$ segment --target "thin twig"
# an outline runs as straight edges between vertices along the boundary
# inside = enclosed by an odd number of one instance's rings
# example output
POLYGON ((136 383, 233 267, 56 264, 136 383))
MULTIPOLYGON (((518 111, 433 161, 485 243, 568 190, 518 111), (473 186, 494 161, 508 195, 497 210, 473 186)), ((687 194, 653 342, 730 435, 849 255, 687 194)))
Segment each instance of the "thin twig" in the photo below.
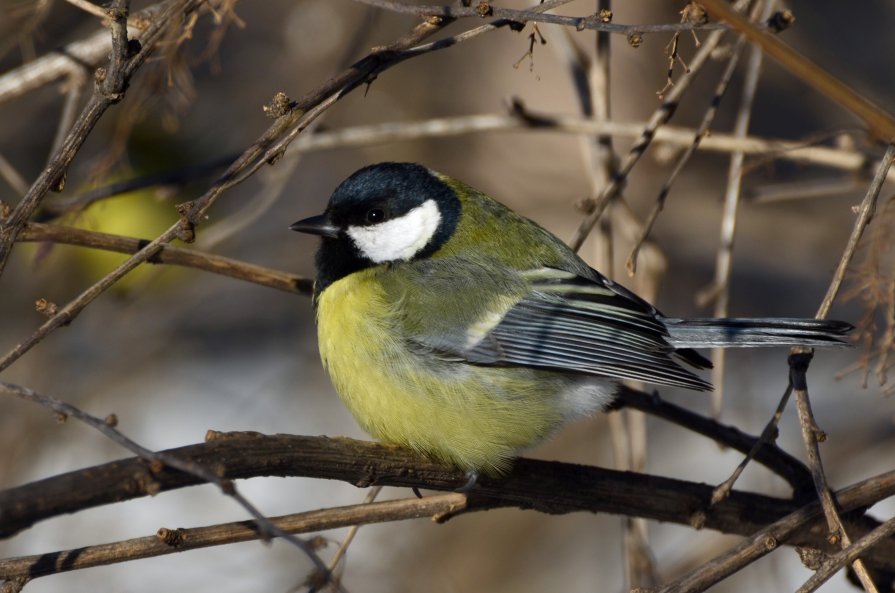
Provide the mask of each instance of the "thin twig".
MULTIPOLYGON (((751 534, 741 542, 723 554, 707 562, 701 564, 699 568, 661 587, 656 593, 697 593, 705 590, 778 548, 780 544, 788 540, 822 515, 821 505, 815 502, 799 509, 751 534)), ((842 501, 846 500, 854 491, 852 486, 837 492, 837 498, 842 501)))
POLYGON ((104 419, 93 416, 72 405, 52 397, 38 393, 27 388, 0 381, 0 391, 34 403, 53 411, 63 419, 72 417, 97 430, 112 441, 135 454, 148 463, 150 472, 158 474, 165 466, 179 470, 216 486, 225 494, 231 497, 245 509, 254 520, 260 538, 266 540, 276 537, 283 538, 302 550, 314 564, 318 571, 327 575, 326 566, 308 543, 284 532, 269 522, 265 516, 238 492, 233 482, 220 476, 217 472, 197 462, 164 452, 154 452, 143 447, 116 429, 117 418, 110 416, 104 419))
POLYGON ((82 70, 73 70, 65 85, 66 89, 66 95, 62 111, 50 152, 50 157, 58 151, 65 139, 66 135, 73 126, 77 113, 77 108, 81 101, 87 81, 86 73, 82 70))
MULTIPOLYGON (((0 559, 0 579, 11 579, 24 575, 33 578, 87 568, 177 553, 213 546, 258 540, 260 536, 257 525, 249 521, 242 521, 190 528, 160 528, 157 534, 120 541, 30 556, 0 559)), ((354 529, 359 525, 430 517, 459 512, 466 507, 466 496, 457 492, 417 498, 344 506, 268 518, 269 523, 285 534, 302 534, 349 526, 354 529)), ((335 565, 333 561, 328 568, 332 570, 335 565)))
MULTIPOLYGON (((306 127, 329 106, 344 94, 346 88, 355 88, 371 74, 398 63, 393 54, 403 47, 416 45, 420 40, 433 34, 447 23, 443 20, 437 23, 423 22, 390 46, 374 52, 298 100, 288 105, 272 126, 242 154, 202 196, 193 201, 180 206, 181 219, 171 227, 59 310, 26 339, 0 358, 0 371, 7 368, 56 329, 70 323, 89 304, 133 269, 152 258, 167 244, 177 238, 189 241, 193 239, 195 227, 204 220, 206 212, 227 189, 246 178, 246 171, 255 171, 263 164, 273 162, 270 147, 275 146, 284 151, 286 145, 279 141, 285 136, 292 136, 306 127)), ((0 227, 0 240, 5 230, 7 238, 16 236, 25 222, 19 219, 35 209, 45 191, 36 190, 31 192, 31 199, 26 195, 11 216, 0 227)), ((53 167, 45 169, 42 178, 46 182, 47 174, 53 167)), ((73 133, 69 135, 83 142, 83 137, 73 133)), ((135 67, 136 56, 128 65, 135 67)), ((4 245, 0 241, 0 257, 4 245)), ((36 182, 32 190, 41 184, 36 182)), ((145 46, 138 56, 146 51, 145 46)))
POLYGON ((28 189, 28 184, 22 176, 8 160, 3 154, 0 154, 0 178, 4 179, 16 195, 24 195, 28 189))
MULTIPOLYGON (((348 548, 353 541, 361 525, 360 523, 354 523, 350 528, 348 532, 343 539, 328 565, 329 573, 334 574, 339 565, 345 557, 348 548)), ((426 513, 426 515, 431 515, 455 512, 466 503, 466 495, 459 494, 456 505, 444 509, 426 513)), ((372 505, 382 489, 382 486, 374 486, 369 491, 365 497, 363 504, 368 506, 372 505)), ((404 501, 410 506, 412 506, 412 501, 426 500, 427 504, 432 502, 428 499, 443 497, 456 497, 457 495, 447 494, 434 497, 407 499, 404 501)), ((370 522, 366 520, 366 514, 364 520, 364 524, 369 524, 370 522)), ((333 579, 337 581, 340 579, 334 576, 333 579)))
POLYGON ((805 465, 781 449, 771 440, 758 447, 762 443, 762 439, 745 433, 735 427, 729 426, 666 401, 654 393, 650 394, 624 387, 619 392, 618 405, 641 411, 711 439, 722 446, 732 448, 745 454, 756 448, 754 459, 788 483, 793 488, 793 499, 802 500, 808 492, 813 493, 812 477, 805 465))
MULTIPOLYGON (((440 137, 493 132, 579 134, 586 140, 595 135, 634 139, 642 133, 643 124, 612 121, 601 122, 594 119, 563 115, 550 115, 525 110, 524 115, 473 115, 412 121, 355 126, 297 137, 283 158, 293 158, 304 153, 440 137)), ((801 142, 751 137, 740 138, 733 135, 713 132, 711 136, 703 138, 699 146, 701 151, 750 155, 769 155, 773 158, 820 165, 859 174, 866 167, 867 157, 858 151, 810 145, 801 142)), ((236 157, 231 155, 201 164, 125 180, 87 191, 68 201, 47 200, 42 206, 42 211, 52 214, 60 214, 80 209, 94 202, 119 194, 158 185, 181 185, 207 176, 233 162, 236 157)), ((664 126, 656 131, 654 141, 685 148, 693 142, 694 130, 675 126, 664 126)), ((895 178, 895 172, 890 170, 887 178, 895 178)))
MULTIPOLYGON (((258 540, 260 536, 257 526, 250 520, 199 527, 170 529, 163 527, 154 535, 60 551, 0 560, 0 579, 13 579, 22 575, 33 578, 87 568, 149 558, 215 546, 258 540)), ((310 533, 342 527, 364 525, 430 517, 461 511, 466 505, 466 495, 451 493, 417 498, 351 505, 267 518, 268 522, 282 532, 290 534, 310 533)))
MULTIPOLYGON (((186 249, 165 245, 146 263, 175 265, 201 270, 304 296, 311 296, 313 281, 303 277, 229 258, 192 249, 186 249)), ((149 241, 142 239, 104 233, 71 227, 33 223, 28 223, 16 240, 24 242, 48 242, 80 246, 114 252, 132 254, 141 250, 149 241)))
POLYGON ((795 593, 811 593, 815 591, 833 575, 840 570, 857 559, 867 550, 878 544, 882 540, 895 534, 895 518, 891 518, 850 545, 839 552, 828 557, 820 567, 795 593))
POLYGON ((638 140, 630 150, 621 164, 617 173, 610 183, 605 188, 593 205, 593 209, 583 220, 570 244, 574 251, 580 249, 587 237, 608 204, 619 192, 627 176, 643 155, 655 136, 655 132, 670 119, 676 110, 680 98, 690 85, 722 38, 724 31, 713 31, 693 59, 689 72, 683 75, 667 94, 659 108, 653 113, 638 140))
MULTIPOLYGON (((649 25, 623 25, 602 21, 596 14, 580 17, 544 14, 534 9, 524 10, 505 8, 487 3, 487 11, 483 14, 477 6, 461 7, 430 5, 414 5, 386 0, 353 0, 356 2, 395 12, 420 16, 432 16, 456 18, 473 18, 492 17, 512 20, 519 23, 534 22, 555 24, 574 28, 579 31, 586 29, 609 33, 627 35, 634 33, 648 34, 711 29, 720 29, 718 22, 699 25, 688 23, 649 25)), ((570 1, 554 3, 554 6, 570 1)))
MULTIPOLYGON (((735 151, 731 156, 728 172, 724 204, 720 227, 720 237, 713 284, 709 293, 714 301, 714 317, 728 317, 729 291, 729 281, 732 265, 733 246, 735 237, 738 207, 741 195, 743 168, 745 154, 741 151, 735 151)), ((750 52, 743 83, 741 98, 732 134, 736 137, 743 138, 747 137, 755 95, 757 90, 763 59, 763 55, 759 48, 752 46, 750 52)), ((713 415, 720 416, 723 401, 726 353, 725 349, 714 349, 712 353, 712 383, 715 387, 711 397, 713 415)), ((766 21, 777 3, 773 0, 756 3, 752 14, 753 20, 766 21)), ((747 456, 731 478, 735 482, 737 475, 748 462, 750 456, 747 456)))
MULTIPOLYGON (((764 447, 775 444, 779 423, 786 406, 792 393, 792 384, 786 388, 774 414, 766 425, 758 439, 728 479, 715 488, 712 497, 712 505, 724 499, 729 495, 739 477, 745 469, 749 462, 756 458, 759 451, 764 447)), ((794 498, 803 499, 806 492, 794 492, 794 498)))
POLYGON ((701 141, 709 132, 709 128, 714 120, 719 107, 732 79, 741 54, 744 43, 743 38, 739 38, 735 44, 725 69, 716 87, 708 108, 705 113, 690 144, 677 160, 671 172, 657 195, 654 205, 644 224, 640 234, 635 242, 627 260, 626 266, 630 275, 636 274, 636 264, 638 252, 651 231, 660 213, 663 209, 672 186, 680 173, 695 153, 701 141))
POLYGON ((846 272, 864 232, 875 214, 879 194, 895 156, 895 144, 890 144, 878 167, 875 175, 858 210, 853 229, 827 292, 816 314, 817 319, 822 319, 827 316, 844 279, 846 272))
MULTIPOLYGON (((811 472, 817 494, 827 523, 830 543, 838 543, 844 548, 851 544, 850 538, 842 523, 836 503, 828 485, 821 457, 818 443, 827 438, 815 421, 808 394, 806 372, 812 356, 811 352, 802 352, 795 348, 789 358, 790 379, 796 398, 796 403, 803 440, 805 444, 808 466, 811 472)), ((862 560, 856 559, 851 565, 867 593, 879 593, 862 560)))
POLYGON ((764 52, 801 80, 863 120, 872 134, 886 142, 895 141, 895 118, 874 104, 845 84, 783 42, 778 37, 758 28, 730 6, 725 0, 700 0, 704 7, 714 16, 727 22, 735 29, 744 35, 752 42, 760 46, 764 52))
POLYGON ((88 13, 103 19, 105 20, 109 18, 108 12, 101 7, 92 3, 87 0, 64 0, 67 2, 88 13))
POLYGON ((128 57, 126 12, 119 9, 113 17, 112 36, 112 50, 109 66, 104 73, 97 72, 98 77, 93 95, 58 150, 25 195, 18 203, 9 216, 0 222, 0 275, 4 270, 17 235, 39 206, 44 197, 52 190, 62 186, 68 167, 102 116, 110 106, 122 99, 125 88, 125 81, 140 67, 155 48, 157 42, 174 20, 190 14, 203 4, 203 0, 179 0, 169 4, 167 8, 147 30, 141 40, 141 49, 133 57, 128 57))
POLYGON ((750 188, 744 196, 749 204, 763 205, 788 201, 802 200, 836 196, 840 197, 851 193, 866 186, 864 180, 860 177, 850 176, 833 176, 779 183, 766 183, 750 188))
POLYGON ((71 198, 63 200, 48 199, 41 205, 40 215, 51 216, 80 211, 88 207, 92 204, 107 198, 155 186, 165 187, 170 186, 180 187, 209 176, 224 169, 239 156, 231 154, 196 165, 186 166, 175 170, 153 173, 134 178, 117 181, 78 194, 71 198))
MULTIPOLYGON (((644 124, 635 122, 599 121, 589 118, 516 109, 511 115, 474 115, 446 118, 436 118, 414 122, 395 122, 352 127, 301 137, 291 146, 287 155, 299 152, 327 150, 436 137, 445 137, 476 133, 505 132, 535 132, 580 134, 584 136, 610 135, 622 138, 637 138, 643 135, 644 124)), ((775 158, 815 164, 858 173, 866 167, 867 156, 857 151, 809 145, 803 142, 753 137, 741 138, 728 134, 714 133, 700 142, 700 150, 723 153, 742 151, 746 155, 771 155, 775 158)), ((656 130, 652 141, 683 147, 691 145, 694 134, 694 129, 674 126, 664 126, 656 130)), ((889 175, 895 180, 895 173, 889 175)))
MULTIPOLYGON (((626 590, 653 587, 660 581, 649 540, 648 522, 643 518, 626 517, 623 521, 623 545, 626 590)), ((622 410, 609 416, 616 468, 642 472, 646 470, 648 446, 645 413, 637 410, 622 410)), ((582 115, 591 115, 595 121, 609 121, 611 117, 611 38, 608 32, 597 30, 593 58, 586 71, 586 87, 589 93, 583 98, 582 115)), ((614 148, 612 136, 607 133, 581 138, 589 163, 588 170, 591 188, 588 202, 592 202, 617 173, 618 156, 614 148)), ((600 251, 604 265, 601 269, 609 278, 614 278, 614 231, 617 227, 611 214, 602 219, 598 229, 600 251)), ((595 16, 609 18, 612 13, 612 0, 597 0, 595 16)), ((583 70, 588 63, 584 60, 579 60, 583 70)), ((565 29, 569 36, 571 30, 565 29)))

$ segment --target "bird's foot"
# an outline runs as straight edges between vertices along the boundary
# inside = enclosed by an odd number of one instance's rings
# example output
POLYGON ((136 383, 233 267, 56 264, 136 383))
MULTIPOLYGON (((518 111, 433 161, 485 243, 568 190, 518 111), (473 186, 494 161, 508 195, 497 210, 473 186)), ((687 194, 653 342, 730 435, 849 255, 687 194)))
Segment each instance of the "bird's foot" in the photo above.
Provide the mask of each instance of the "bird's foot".
POLYGON ((465 494, 470 492, 476 485, 480 474, 477 470, 468 470, 466 473, 467 478, 467 482, 461 487, 455 490, 456 492, 465 494))

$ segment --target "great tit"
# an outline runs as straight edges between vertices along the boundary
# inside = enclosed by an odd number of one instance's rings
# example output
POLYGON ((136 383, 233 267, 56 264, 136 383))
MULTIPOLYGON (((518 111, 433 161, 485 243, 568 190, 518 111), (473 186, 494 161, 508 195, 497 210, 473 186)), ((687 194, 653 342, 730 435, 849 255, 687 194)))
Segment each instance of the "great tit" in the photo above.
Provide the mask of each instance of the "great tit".
POLYGON ((514 455, 548 437, 567 422, 600 411, 612 401, 620 379, 708 391, 712 385, 677 363, 681 361, 700 370, 712 364, 692 348, 742 346, 843 346, 852 326, 844 322, 791 318, 687 319, 666 317, 645 300, 594 270, 554 235, 472 187, 414 163, 380 163, 358 170, 336 188, 323 214, 295 222, 290 229, 323 237, 316 258, 315 305, 320 356, 338 393, 361 426, 378 440, 405 446, 464 469, 473 481, 480 471, 495 476, 507 470, 514 455))

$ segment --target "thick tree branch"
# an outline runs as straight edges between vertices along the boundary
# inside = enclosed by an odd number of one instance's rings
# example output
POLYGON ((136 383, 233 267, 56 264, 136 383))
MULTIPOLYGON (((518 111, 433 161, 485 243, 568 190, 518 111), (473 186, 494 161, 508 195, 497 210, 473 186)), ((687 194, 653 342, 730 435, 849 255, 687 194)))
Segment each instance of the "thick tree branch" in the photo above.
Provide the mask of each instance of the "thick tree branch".
MULTIPOLYGON (((266 517, 239 492, 231 480, 222 477, 213 468, 162 452, 154 452, 135 442, 116 428, 117 418, 114 414, 102 419, 87 413, 77 407, 52 397, 38 393, 29 389, 0 381, 0 392, 33 402, 53 411, 63 418, 70 416, 95 429, 117 444, 135 454, 154 471, 166 467, 192 476, 203 482, 216 485, 222 493, 230 497, 246 510, 253 518, 260 538, 267 540, 277 537, 285 539, 303 551, 313 563, 323 579, 328 581, 330 574, 326 566, 319 557, 312 545, 278 529, 268 521, 266 517)), ((0 506, 0 517, 2 517, 2 506, 0 506)))
MULTIPOLYGON (((555 514, 583 511, 630 515, 744 535, 751 534, 804 506, 793 501, 734 490, 728 499, 711 507, 712 486, 668 478, 555 462, 518 459, 510 475, 500 479, 481 477, 463 512, 500 507, 513 507, 555 514)), ((210 432, 208 442, 165 451, 164 455, 218 469, 223 479, 242 479, 261 476, 299 476, 341 480, 360 486, 387 485, 450 491, 466 483, 466 475, 400 448, 343 438, 210 432)), ((63 474, 0 492, 0 535, 9 536, 49 517, 202 483, 199 477, 166 467, 158 468, 137 457, 63 474)), ((864 508, 895 493, 895 470, 841 490, 836 496, 844 512, 864 508)), ((804 526, 781 543, 831 550, 819 504, 812 503, 804 526)), ((864 557, 870 562, 889 568, 895 563, 895 539, 883 540, 864 557)), ((858 538, 876 526, 854 520, 848 527, 858 538)))

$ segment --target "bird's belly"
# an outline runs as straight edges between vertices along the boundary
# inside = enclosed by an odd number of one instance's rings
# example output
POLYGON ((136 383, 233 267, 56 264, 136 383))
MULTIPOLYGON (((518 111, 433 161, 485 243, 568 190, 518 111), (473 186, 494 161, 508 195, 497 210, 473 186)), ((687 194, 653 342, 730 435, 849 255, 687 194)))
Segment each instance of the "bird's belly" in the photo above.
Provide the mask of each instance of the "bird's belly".
POLYGON ((376 284, 364 281, 364 273, 360 272, 344 278, 327 287, 318 300, 318 337, 321 357, 338 393, 361 426, 377 439, 409 447, 467 470, 501 473, 515 453, 544 439, 568 419, 599 410, 610 398, 611 388, 605 381, 521 367, 487 367, 446 360, 411 349, 395 334, 389 308, 376 284))

